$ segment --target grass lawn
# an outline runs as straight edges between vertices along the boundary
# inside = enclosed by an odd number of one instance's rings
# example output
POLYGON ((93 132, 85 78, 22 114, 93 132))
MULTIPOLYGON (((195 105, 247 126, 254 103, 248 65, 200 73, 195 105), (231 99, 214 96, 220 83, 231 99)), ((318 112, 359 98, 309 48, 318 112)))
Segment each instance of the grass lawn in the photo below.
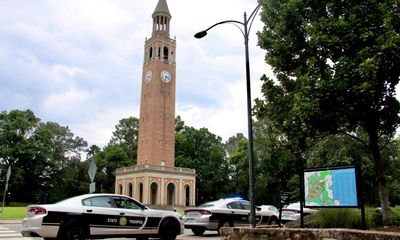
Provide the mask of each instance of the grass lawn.
MULTIPOLYGON (((3 213, 2 215, 2 219, 7 220, 21 220, 25 217, 26 213, 26 207, 4 207, 3 213)), ((1 211, 1 207, 0 209, 1 211)))

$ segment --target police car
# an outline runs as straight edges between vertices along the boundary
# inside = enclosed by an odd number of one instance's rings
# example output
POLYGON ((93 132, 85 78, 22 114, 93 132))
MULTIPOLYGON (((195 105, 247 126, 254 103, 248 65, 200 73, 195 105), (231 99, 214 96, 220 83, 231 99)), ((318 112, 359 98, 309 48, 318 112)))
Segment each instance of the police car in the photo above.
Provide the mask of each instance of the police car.
POLYGON ((154 210, 147 207, 135 200, 126 196, 114 194, 85 194, 87 195, 76 196, 54 204, 40 205, 31 205, 27 207, 27 215, 23 222, 21 232, 23 236, 36 237, 41 237, 47 240, 53 239, 70 240, 76 240, 106 238, 133 237, 140 240, 147 239, 151 237, 155 237, 167 240, 176 239, 176 236, 182 234, 184 229, 183 223, 179 215, 173 211, 154 210))
MULTIPOLYGON (((219 231, 221 227, 249 226, 249 218, 251 205, 249 201, 244 200, 240 198, 232 198, 228 199, 222 199, 215 201, 206 203, 201 205, 196 208, 190 208, 186 209, 183 218, 184 225, 186 229, 191 229, 195 235, 200 236, 207 230, 215 230, 219 231)), ((278 218, 274 212, 257 208, 256 211, 256 225, 278 224, 278 218)))

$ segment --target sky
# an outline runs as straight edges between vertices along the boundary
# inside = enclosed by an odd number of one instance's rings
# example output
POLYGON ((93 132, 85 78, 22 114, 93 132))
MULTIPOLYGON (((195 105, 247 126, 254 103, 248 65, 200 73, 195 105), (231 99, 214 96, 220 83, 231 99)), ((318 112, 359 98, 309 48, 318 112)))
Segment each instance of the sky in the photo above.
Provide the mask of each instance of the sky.
MULTIPOLYGON (((56 122, 63 126, 68 126, 73 134, 86 140, 89 145, 97 145, 101 147, 107 145, 119 120, 128 117, 139 117, 141 80, 142 75, 145 39, 151 37, 152 29, 152 15, 159 0, 2 0, 0 7, 0 111, 22 110, 31 109, 42 122, 56 122)), ((245 73, 244 38, 238 28, 231 24, 220 25, 210 30, 204 39, 194 39, 194 34, 218 22, 226 20, 237 20, 242 22, 245 11, 249 16, 258 4, 253 0, 222 0, 166 0, 172 17, 170 35, 177 40, 177 64, 176 115, 180 116, 187 126, 207 129, 225 141, 238 133, 247 134, 247 102, 245 73)), ((261 75, 266 74, 272 76, 271 68, 264 62, 265 52, 257 46, 256 32, 261 30, 263 25, 257 15, 251 28, 249 45, 250 57, 252 98, 261 97, 261 75)))

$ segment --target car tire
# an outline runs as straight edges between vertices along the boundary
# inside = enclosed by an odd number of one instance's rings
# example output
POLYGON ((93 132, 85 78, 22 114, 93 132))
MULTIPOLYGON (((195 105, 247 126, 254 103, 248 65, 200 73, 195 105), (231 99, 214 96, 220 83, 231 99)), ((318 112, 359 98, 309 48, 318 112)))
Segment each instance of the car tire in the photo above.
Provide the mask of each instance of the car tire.
POLYGON ((225 227, 233 227, 233 223, 229 221, 221 221, 219 225, 217 230, 219 235, 220 235, 220 228, 225 227))
POLYGON ((199 228, 193 228, 191 229, 195 236, 202 236, 204 234, 205 230, 206 229, 202 228, 198 227, 199 228))
POLYGON ((271 217, 268 223, 270 225, 277 225, 278 223, 278 219, 275 217, 271 217))
POLYGON ((81 225, 78 223, 73 223, 66 225, 61 234, 60 240, 86 240, 88 237, 88 232, 87 227, 85 227, 81 225))
POLYGON ((163 240, 175 240, 178 234, 179 236, 180 232, 180 224, 174 219, 165 219, 161 225, 160 232, 160 239, 163 240))

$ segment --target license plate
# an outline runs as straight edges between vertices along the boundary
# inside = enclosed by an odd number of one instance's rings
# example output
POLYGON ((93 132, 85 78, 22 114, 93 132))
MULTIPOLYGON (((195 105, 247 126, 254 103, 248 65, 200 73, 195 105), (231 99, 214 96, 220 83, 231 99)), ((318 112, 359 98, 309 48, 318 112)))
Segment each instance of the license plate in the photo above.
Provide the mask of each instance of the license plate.
POLYGON ((196 223, 196 220, 194 219, 186 219, 185 223, 196 223))

